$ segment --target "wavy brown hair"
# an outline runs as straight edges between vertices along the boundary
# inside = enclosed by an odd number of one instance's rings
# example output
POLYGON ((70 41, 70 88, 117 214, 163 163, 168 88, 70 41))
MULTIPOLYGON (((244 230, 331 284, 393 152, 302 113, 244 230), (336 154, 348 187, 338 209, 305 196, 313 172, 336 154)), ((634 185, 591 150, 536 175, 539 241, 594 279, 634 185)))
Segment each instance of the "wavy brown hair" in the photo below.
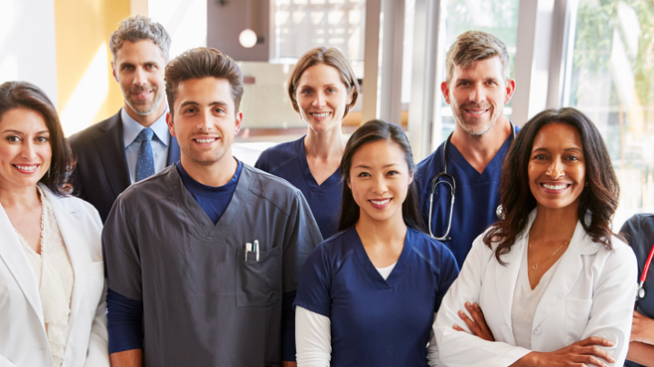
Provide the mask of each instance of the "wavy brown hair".
POLYGON ((65 196, 71 193, 72 187, 68 181, 69 177, 75 166, 76 161, 69 144, 65 137, 57 112, 52 102, 40 88, 28 82, 11 81, 0 84, 0 123, 4 114, 10 110, 18 108, 24 108, 37 112, 44 119, 50 135, 49 139, 52 152, 50 167, 46 174, 39 180, 54 193, 60 196, 65 196))
MULTIPOLYGON (((403 152, 410 174, 414 174, 416 167, 413 160, 411 148, 407 138, 402 129, 394 124, 379 120, 370 120, 356 130, 347 142, 341 164, 342 181, 346 183, 343 188, 339 232, 355 225, 358 221, 360 216, 360 209, 353 197, 352 191, 347 183, 350 179, 350 170, 354 154, 364 145, 382 140, 392 141, 398 145, 403 152)), ((402 213, 405 224, 409 227, 427 234, 427 228, 419 211, 419 197, 414 179, 409 186, 406 198, 402 206, 402 213)))
POLYGON ((587 234, 597 243, 601 243, 608 248, 612 248, 611 238, 614 234, 609 226, 618 204, 619 184, 611 163, 609 155, 601 135, 591 120, 581 112, 573 108, 563 108, 559 110, 546 110, 536 115, 521 129, 510 149, 503 168, 501 188, 501 203, 505 214, 485 234, 483 240, 485 244, 492 248, 491 243, 499 243, 495 251, 496 259, 503 265, 505 265, 500 256, 509 252, 517 237, 526 227, 530 212, 536 207, 537 203, 530 189, 528 173, 528 167, 532 151, 533 142, 537 134, 543 126, 553 123, 560 123, 572 126, 578 131, 581 139, 585 163, 585 177, 587 186, 581 191, 578 217, 587 234), (586 214, 590 212, 590 222, 586 220, 586 214))

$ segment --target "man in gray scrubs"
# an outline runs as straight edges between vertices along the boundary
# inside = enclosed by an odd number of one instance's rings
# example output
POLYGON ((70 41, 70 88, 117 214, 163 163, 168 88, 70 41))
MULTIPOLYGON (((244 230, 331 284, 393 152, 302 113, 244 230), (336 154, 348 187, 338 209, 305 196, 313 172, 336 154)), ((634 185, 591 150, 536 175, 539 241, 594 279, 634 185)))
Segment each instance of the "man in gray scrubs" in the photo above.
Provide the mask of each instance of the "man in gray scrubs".
POLYGON ((302 193, 285 181, 246 165, 233 157, 231 146, 243 119, 238 106, 243 92, 242 75, 234 60, 214 49, 198 48, 186 52, 170 62, 166 69, 166 90, 170 110, 167 121, 171 134, 177 138, 181 151, 181 160, 149 178, 134 184, 119 196, 106 221, 103 234, 109 289, 107 296, 112 367, 149 366, 155 367, 208 366, 250 367, 292 365, 294 360, 294 316, 292 307, 299 271, 306 257, 323 238, 302 193))

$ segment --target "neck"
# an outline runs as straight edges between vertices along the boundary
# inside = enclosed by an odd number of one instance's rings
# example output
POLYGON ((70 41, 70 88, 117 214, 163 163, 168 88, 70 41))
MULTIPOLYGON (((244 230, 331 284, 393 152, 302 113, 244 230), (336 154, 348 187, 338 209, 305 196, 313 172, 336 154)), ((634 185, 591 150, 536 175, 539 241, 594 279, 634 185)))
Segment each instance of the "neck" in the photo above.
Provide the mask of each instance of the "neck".
POLYGON ((373 220, 365 216, 361 216, 355 225, 358 234, 364 244, 384 246, 390 246, 399 242, 402 244, 406 236, 407 227, 403 220, 401 209, 399 209, 400 215, 395 215, 391 218, 385 221, 379 221, 373 220))
POLYGON ((308 133, 304 140, 306 154, 309 156, 315 157, 322 160, 328 160, 335 159, 341 161, 346 144, 346 140, 342 132, 342 129, 338 126, 324 132, 318 132, 308 127, 308 133))
POLYGON ((32 186, 29 186, 17 189, 5 189, 4 187, 0 187, 0 203, 4 208, 15 207, 23 207, 28 208, 36 205, 40 205, 40 201, 36 185, 32 186))
POLYGON ((180 158, 182 166, 191 178, 200 183, 207 186, 216 187, 223 186, 229 182, 235 175, 238 165, 237 161, 233 157, 230 148, 219 161, 209 164, 202 164, 195 162, 182 153, 180 158))
POLYGON ((451 138, 451 142, 459 151, 464 157, 477 171, 482 172, 485 168, 495 156, 506 140, 512 133, 511 125, 507 117, 502 115, 494 125, 485 133, 481 135, 472 135, 467 132, 456 122, 455 128, 451 138))
POLYGON ((541 239, 561 241, 569 241, 574 233, 578 220, 578 211, 579 203, 578 201, 564 208, 550 209, 542 206, 538 203, 537 210, 537 214, 530 230, 530 240, 537 240, 541 239))
POLYGON ((149 114, 144 116, 138 114, 126 103, 124 104, 124 108, 127 113, 131 117, 140 124, 145 127, 149 127, 161 117, 165 113, 166 109, 166 104, 162 100, 158 107, 153 111, 149 114))

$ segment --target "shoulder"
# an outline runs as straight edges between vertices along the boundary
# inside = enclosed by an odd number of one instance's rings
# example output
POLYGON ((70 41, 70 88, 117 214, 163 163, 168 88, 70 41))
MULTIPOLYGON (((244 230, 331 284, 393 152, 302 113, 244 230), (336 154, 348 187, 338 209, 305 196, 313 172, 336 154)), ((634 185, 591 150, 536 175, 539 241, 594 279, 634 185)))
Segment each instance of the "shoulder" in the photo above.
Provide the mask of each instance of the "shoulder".
POLYGON ((55 208, 58 207, 70 213, 84 223, 85 228, 89 226, 101 228, 102 224, 98 211, 93 205, 83 200, 73 196, 59 196, 51 191, 43 185, 39 185, 46 193, 49 200, 56 202, 55 208))
POLYGON ((426 181, 433 177, 437 173, 442 171, 442 152, 444 148, 444 142, 433 152, 419 163, 416 167, 416 178, 420 185, 424 185, 426 181))
POLYGON ((159 172, 141 181, 132 184, 119 195, 114 206, 124 209, 135 208, 140 210, 148 208, 160 201, 171 195, 170 185, 170 181, 176 174, 178 179, 179 177, 174 164, 165 168, 159 172))
POLYGON ((300 191, 285 180, 262 170, 243 163, 243 170, 241 174, 247 179, 249 187, 249 191, 255 195, 272 203, 286 213, 290 212, 293 207, 297 205, 298 200, 303 197, 300 191))
POLYGON ((654 236, 654 214, 644 214, 637 214, 628 219, 623 225, 620 230, 620 233, 626 235, 629 242, 631 242, 630 239, 638 236, 639 237, 644 235, 650 237, 654 236))
POLYGON ((330 268, 338 268, 343 264, 344 260, 353 254, 352 243, 353 239, 351 238, 358 236, 354 227, 350 227, 322 241, 312 252, 309 256, 313 262, 322 262, 330 268))
POLYGON ((267 171, 271 171, 274 167, 271 166, 281 166, 289 160, 296 157, 304 138, 305 137, 300 138, 300 139, 279 144, 269 148, 263 151, 256 162, 255 167, 267 171))
POLYGON ((84 149, 88 144, 92 143, 93 139, 105 133, 105 132, 114 128, 118 128, 120 121, 120 110, 118 113, 104 120, 90 126, 74 134, 68 138, 69 142, 74 150, 84 149))

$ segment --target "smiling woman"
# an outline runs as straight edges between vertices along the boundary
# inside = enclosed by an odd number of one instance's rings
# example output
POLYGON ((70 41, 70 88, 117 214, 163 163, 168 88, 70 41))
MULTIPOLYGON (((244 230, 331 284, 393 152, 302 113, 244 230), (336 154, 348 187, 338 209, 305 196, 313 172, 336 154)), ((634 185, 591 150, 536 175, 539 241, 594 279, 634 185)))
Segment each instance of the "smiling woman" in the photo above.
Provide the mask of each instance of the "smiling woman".
POLYGON ((345 183, 341 208, 340 233, 323 242, 308 258, 302 271, 296 298, 296 337, 298 366, 427 366, 436 364, 435 343, 432 339, 430 356, 426 346, 430 340, 430 326, 443 295, 459 272, 453 255, 445 246, 425 234, 425 227, 417 208, 417 195, 413 181, 415 167, 407 138, 400 127, 383 121, 369 121, 354 132, 346 145, 341 166, 342 175, 345 183))
POLYGON ((585 115, 575 109, 565 108, 560 110, 548 110, 537 115, 522 128, 510 150, 504 167, 501 190, 504 213, 501 219, 475 240, 459 276, 445 296, 434 325, 441 360, 447 365, 466 366, 562 366, 576 363, 601 367, 611 364, 621 366, 626 358, 636 286, 636 266, 634 254, 611 230, 610 221, 617 206, 619 188, 606 148, 596 127, 585 115))

